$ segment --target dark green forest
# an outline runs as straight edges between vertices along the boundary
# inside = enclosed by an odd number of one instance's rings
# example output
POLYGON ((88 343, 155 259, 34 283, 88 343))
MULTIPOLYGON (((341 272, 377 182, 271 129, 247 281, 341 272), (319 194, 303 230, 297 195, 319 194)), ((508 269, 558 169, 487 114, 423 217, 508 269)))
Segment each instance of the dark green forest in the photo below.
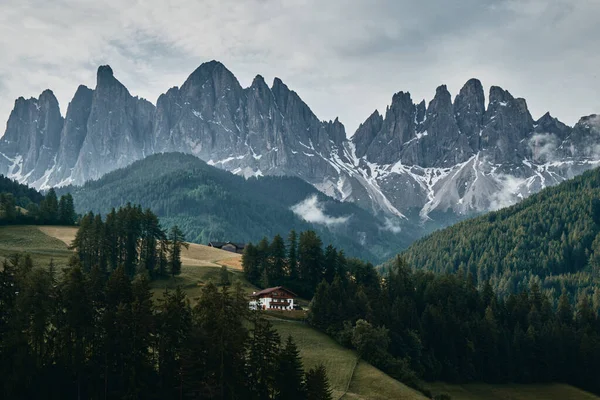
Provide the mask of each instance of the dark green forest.
POLYGON ((345 346, 356 349, 362 358, 399 380, 429 394, 420 380, 455 382, 525 383, 564 382, 600 393, 595 366, 600 365, 600 294, 590 298, 582 295, 576 306, 572 305, 566 290, 561 293, 556 307, 535 281, 515 294, 501 296, 488 281, 478 288, 475 277, 467 272, 440 274, 413 269, 398 256, 383 279, 373 266, 360 260, 346 257, 332 246, 324 248, 321 240, 314 232, 291 233, 286 241, 278 236, 247 247, 242 261, 246 277, 261 286, 272 285, 287 285, 311 299, 309 317, 310 324, 328 334, 345 346))
POLYGON ((313 186, 298 178, 276 177, 244 178, 210 166, 195 157, 178 153, 152 155, 128 167, 111 173, 96 181, 86 183, 83 187, 69 187, 60 190, 73 193, 78 212, 108 213, 112 207, 124 206, 128 201, 151 209, 158 215, 163 226, 178 225, 190 241, 205 244, 210 241, 257 242, 265 235, 271 237, 277 234, 284 234, 292 229, 301 230, 316 230, 324 240, 335 243, 349 254, 378 262, 388 258, 409 244, 414 236, 409 226, 398 235, 382 229, 384 223, 366 211, 353 204, 338 202, 318 192, 313 186), (346 223, 328 227, 324 225, 308 223, 297 216, 289 208, 313 195, 318 196, 326 214, 335 217, 350 217, 346 223))
POLYGON ((548 188, 511 207, 462 222, 418 240, 402 254, 408 263, 416 269, 444 273, 462 272, 473 274, 479 287, 488 281, 502 297, 528 289, 534 282, 546 293, 555 306, 564 287, 574 304, 582 296, 600 296, 600 170, 596 169, 554 187, 548 188))
POLYGON ((54 189, 50 189, 45 196, 36 190, 8 178, 0 174, 0 225, 29 224, 34 224, 51 225, 55 224, 62 225, 74 225, 77 220, 72 196, 68 193, 63 194, 59 200, 54 189))
POLYGON ((4 261, 0 271, 0 397, 4 399, 212 399, 287 399, 329 400, 331 395, 325 369, 321 366, 304 372, 298 350, 290 337, 283 343, 271 324, 257 313, 250 313, 246 296, 241 287, 219 289, 212 284, 205 285, 197 306, 192 307, 181 290, 168 291, 157 301, 152 298, 148 278, 138 273, 133 280, 128 275, 123 261, 112 273, 103 272, 96 263, 88 273, 82 267, 78 257, 74 256, 67 267, 59 273, 54 265, 36 268, 28 256, 15 255, 4 261))
POLYGON ((167 231, 162 228, 157 216, 149 209, 142 210, 141 206, 128 204, 116 210, 112 209, 103 220, 101 215, 90 212, 81 218, 80 225, 71 247, 76 253, 83 271, 88 272, 97 267, 103 274, 110 273, 120 267, 124 268, 125 274, 131 278, 138 274, 151 279, 178 275, 181 271, 181 248, 187 246, 183 232, 175 224, 167 231))

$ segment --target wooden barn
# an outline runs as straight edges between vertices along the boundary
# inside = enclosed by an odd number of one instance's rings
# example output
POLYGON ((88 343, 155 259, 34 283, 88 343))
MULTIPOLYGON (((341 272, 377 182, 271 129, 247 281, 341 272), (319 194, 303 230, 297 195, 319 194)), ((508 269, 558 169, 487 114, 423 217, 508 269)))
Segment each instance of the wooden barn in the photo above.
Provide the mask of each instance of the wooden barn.
POLYGON ((245 248, 245 244, 241 243, 225 242, 216 242, 212 241, 208 243, 208 247, 212 247, 235 253, 243 254, 245 248))

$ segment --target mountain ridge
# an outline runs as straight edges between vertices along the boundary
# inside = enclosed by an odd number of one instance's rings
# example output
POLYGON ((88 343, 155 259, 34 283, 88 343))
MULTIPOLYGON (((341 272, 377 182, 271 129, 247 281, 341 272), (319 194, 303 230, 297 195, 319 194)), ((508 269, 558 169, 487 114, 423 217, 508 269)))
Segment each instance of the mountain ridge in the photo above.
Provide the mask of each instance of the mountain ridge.
POLYGON ((0 173, 38 188, 72 184, 79 185, 152 154, 173 151, 191 154, 215 166, 245 177, 268 175, 300 177, 331 197, 356 203, 363 208, 399 221, 411 216, 426 224, 440 214, 449 213, 461 218, 512 204, 545 187, 553 185, 600 164, 600 117, 593 115, 583 118, 572 128, 547 114, 535 121, 529 112, 526 101, 497 86, 491 86, 487 100, 481 82, 471 78, 453 99, 445 85, 440 85, 431 101, 414 103, 409 92, 396 92, 384 114, 374 111, 349 139, 340 120, 321 121, 301 98, 277 77, 269 88, 262 75, 257 75, 249 87, 242 87, 234 74, 221 63, 214 60, 201 65, 179 86, 172 87, 158 98, 156 105, 132 95, 116 78, 110 66, 99 66, 95 90, 79 87, 63 119, 55 97, 46 91, 39 99, 17 100, 0 145, 0 173))

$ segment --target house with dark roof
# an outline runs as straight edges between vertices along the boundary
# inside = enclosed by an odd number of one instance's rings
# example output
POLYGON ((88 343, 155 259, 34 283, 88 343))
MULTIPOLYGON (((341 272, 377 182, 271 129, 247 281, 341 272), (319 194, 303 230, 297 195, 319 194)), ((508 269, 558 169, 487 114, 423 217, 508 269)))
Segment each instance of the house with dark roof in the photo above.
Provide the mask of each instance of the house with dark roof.
POLYGON ((258 292, 254 292, 250 297, 249 308, 254 310, 258 309, 267 310, 286 310, 290 311, 294 309, 294 300, 297 296, 295 293, 281 286, 264 289, 258 292))
POLYGON ((245 248, 245 244, 241 243, 225 242, 218 242, 212 241, 208 243, 209 248, 210 247, 221 249, 223 250, 241 254, 243 252, 245 248))

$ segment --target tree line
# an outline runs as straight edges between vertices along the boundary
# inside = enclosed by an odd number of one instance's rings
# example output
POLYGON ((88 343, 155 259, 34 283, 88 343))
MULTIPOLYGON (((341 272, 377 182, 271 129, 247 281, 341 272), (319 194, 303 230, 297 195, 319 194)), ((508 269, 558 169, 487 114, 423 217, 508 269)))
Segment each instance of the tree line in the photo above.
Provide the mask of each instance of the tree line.
POLYGON ((165 291, 159 299, 153 299, 148 278, 142 273, 131 280, 122 264, 109 274, 95 265, 85 272, 78 257, 73 257, 63 272, 58 272, 52 262, 47 268, 34 267, 30 257, 17 254, 4 261, 0 273, 0 385, 2 398, 11 399, 179 399, 187 398, 218 399, 293 399, 326 400, 332 398, 324 367, 316 367, 305 373, 295 344, 291 337, 283 343, 270 323, 258 314, 249 312, 246 295, 238 285, 232 291, 226 286, 220 289, 210 283, 204 287, 198 302, 193 308, 181 290, 165 291))
POLYGON ((310 232, 290 233, 287 243, 279 236, 247 247, 242 262, 247 278, 262 287, 280 285, 300 291, 306 298, 311 298, 308 320, 311 325, 331 336, 344 346, 355 349, 361 357, 394 377, 428 394, 421 380, 457 382, 565 382, 600 393, 594 366, 600 365, 600 295, 581 295, 574 307, 565 288, 555 304, 535 280, 520 292, 506 295, 494 290, 490 280, 480 285, 472 274, 464 270, 450 275, 413 270, 400 256, 396 259, 385 276, 381 276, 372 264, 346 257, 332 246, 324 248, 317 234, 310 232))
MULTIPOLYGON (((70 193, 65 194, 58 198, 54 189, 50 189, 45 196, 39 195, 39 203, 32 201, 29 197, 19 196, 20 191, 13 192, 0 192, 0 224, 9 225, 20 224, 61 225, 74 225, 77 221, 77 215, 75 212, 73 198, 70 193)), ((10 190, 15 190, 14 184, 6 188, 10 190)), ((30 189, 24 192, 31 196, 30 189)), ((32 196, 33 200, 37 200, 38 196, 32 196)), ((7 178, 2 177, 1 181, 7 178)))
POLYGON ((600 388, 597 377, 597 367, 600 363, 600 296, 592 301, 586 296, 581 297, 576 307, 572 307, 567 291, 563 291, 555 308, 536 283, 517 294, 511 294, 506 297, 499 296, 488 281, 478 290, 475 278, 470 274, 436 274, 420 271, 413 272, 402 259, 398 257, 385 279, 366 279, 349 271, 337 275, 332 282, 324 280, 320 283, 310 305, 309 318, 310 324, 334 337, 343 345, 356 349, 364 359, 396 378, 428 394, 419 380, 455 382, 523 383, 564 382, 598 393, 600 388))
POLYGON ((349 269, 369 269, 377 276, 372 264, 362 262, 355 258, 347 259, 343 251, 339 251, 331 245, 323 249, 323 242, 316 232, 311 230, 302 232, 298 235, 296 231, 292 230, 285 241, 281 235, 275 235, 271 242, 265 237, 257 244, 250 243, 246 245, 242 258, 242 266, 246 277, 251 283, 263 287, 283 285, 304 297, 311 298, 318 284, 324 279, 331 282, 335 275, 349 269))
POLYGON ((177 275, 181 273, 181 252, 183 247, 187 247, 184 234, 176 224, 167 231, 162 228, 158 218, 150 209, 142 210, 141 206, 128 203, 126 206, 111 210, 103 220, 101 214, 87 213, 81 218, 80 225, 75 238, 71 246, 76 252, 83 271, 88 272, 96 267, 103 273, 112 272, 122 266, 126 275, 132 279, 137 273, 145 275, 150 279, 177 275))

